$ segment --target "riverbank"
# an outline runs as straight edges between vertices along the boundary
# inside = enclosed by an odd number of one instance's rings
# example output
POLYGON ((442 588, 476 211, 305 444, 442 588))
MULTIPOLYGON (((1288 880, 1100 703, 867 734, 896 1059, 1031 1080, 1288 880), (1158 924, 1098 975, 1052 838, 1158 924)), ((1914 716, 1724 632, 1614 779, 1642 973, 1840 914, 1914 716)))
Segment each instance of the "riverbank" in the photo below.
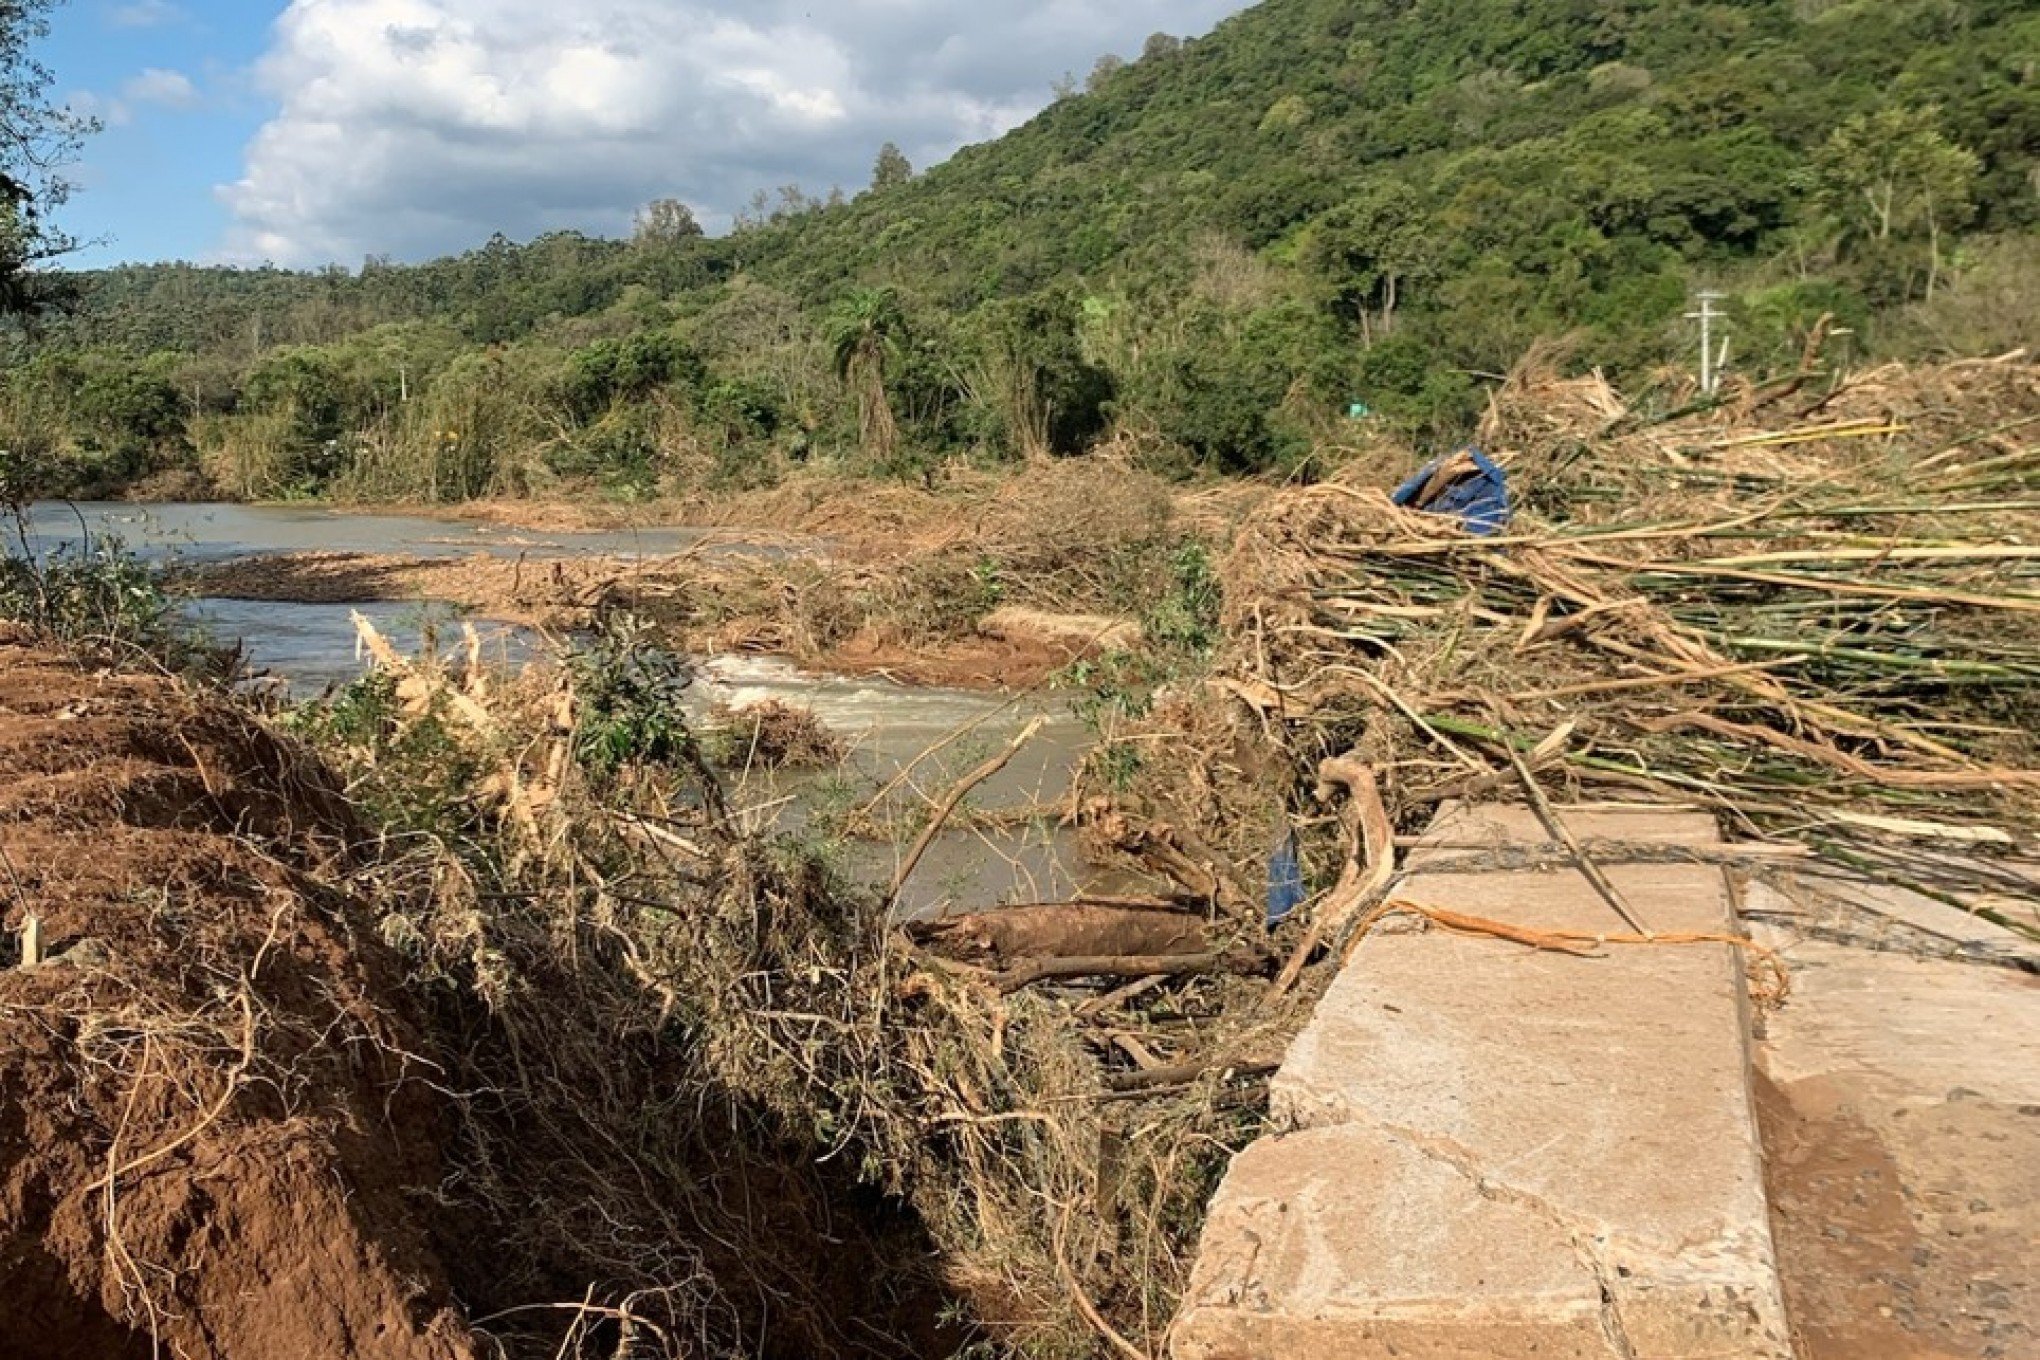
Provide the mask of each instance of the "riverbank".
MULTIPOLYGON (((447 1102, 449 1174, 406 1201, 454 1209, 465 1233, 441 1260, 461 1299, 512 1308, 532 1329, 511 1354, 615 1356, 631 1328, 671 1360, 704 1350, 783 1355, 950 1354, 979 1339, 995 1354, 1163 1353, 1208 1198, 1226 1160, 1267 1126, 1266 1076, 1340 968, 1365 968, 1421 830, 1449 802, 1528 798, 1521 844, 1450 846, 1424 870, 1561 874, 1591 912, 1580 938, 1502 919, 1504 902, 1436 902, 1411 950, 1478 935, 1512 977, 1522 948, 1551 968, 1601 969, 1608 918, 1677 927, 1620 863, 1660 866, 1664 851, 1573 836, 1553 808, 1614 799, 1703 809, 1720 836, 1680 852, 1696 866, 1903 890, 1912 930, 1872 944, 1946 947, 1922 901, 2001 923, 2032 901, 2040 819, 2033 527, 2040 375, 2007 361, 1871 375, 1833 392, 1774 391, 1668 422, 1633 418, 1604 382, 1526 374, 1497 398, 1490 444, 1516 486, 1515 522, 1490 538, 1390 504, 1368 470, 1262 495, 1236 531, 1207 534, 1184 498, 1101 466, 1059 466, 897 521, 897 542, 824 555, 647 554, 448 551, 441 521, 391 562, 336 561, 281 585, 276 562, 194 564, 279 590, 501 589, 536 561, 588 627, 565 665, 512 673, 369 641, 379 677, 289 712, 289 733, 217 743, 225 696, 131 695, 120 672, 83 666, 69 688, 31 676, 8 702, 39 709, 10 765, 75 860, 118 873, 101 907, 166 933, 222 916, 203 868, 98 853, 123 825, 174 835, 208 827, 287 870, 268 909, 316 910, 401 965, 390 1013, 416 1013, 406 1066, 447 1102), (761 713, 697 720, 714 669, 657 645, 693 639, 817 659, 875 640, 924 654, 1016 617, 1123 653, 1070 673, 1089 752, 1077 758, 1043 712, 976 695, 974 712, 1010 723, 914 737, 889 769, 820 769, 800 788, 749 782, 770 755, 761 713), (1138 871, 1130 889, 1010 875, 1029 895, 982 888, 1007 851, 984 831, 1018 822, 1064 839, 1091 866, 1138 871), (343 790, 341 850, 316 858, 248 816, 235 787, 274 767, 283 799, 343 790), (99 694, 155 714, 141 743, 93 723, 99 694)), ((178 1113, 154 1131, 236 1132, 274 1114, 261 1098, 300 1079, 280 1063, 242 1091, 237 997, 271 965, 244 906, 243 952, 197 979, 166 1032, 204 1038, 178 1113)), ((60 1058, 63 1081, 105 1077, 82 1131, 48 1127, 87 1151, 51 1177, 80 1206, 128 1140, 121 1113, 152 1070, 145 1034, 108 1076, 82 1050, 60 1058)), ((165 1195, 205 1183, 196 1135, 149 1165, 165 1195)), ((1460 996, 1450 988, 1397 1011, 1398 1032, 1435 1022, 1460 996)), ((932 698, 844 686, 843 709, 932 698)), ((145 1340, 149 1309, 125 1292, 114 1320, 145 1340)), ((163 1271, 203 1271, 166 1239, 163 1271)), ((772 675, 749 674, 747 699, 774 699, 772 675)), ((1812 921, 1824 943, 1861 920, 1812 921)), ((853 744, 812 740, 824 763, 853 744)))
MULTIPOLYGON (((1000 479, 965 474, 936 490, 819 477, 770 492, 664 505, 625 524, 604 511, 491 501, 427 512, 447 525, 484 524, 534 539, 467 553, 348 551, 268 553, 193 565, 176 576, 179 589, 197 596, 278 603, 442 602, 507 622, 569 632, 623 610, 657 626, 668 640, 689 653, 772 653, 817 670, 978 689, 1031 689, 1074 661, 1136 646, 1151 636, 1167 647, 1208 638, 1217 602, 1210 564, 1232 525, 1266 490, 1241 486, 1187 491, 1122 468, 1064 461, 1000 479), (545 545, 547 533, 624 546, 633 534, 689 537, 683 548, 568 553, 545 545)), ((348 507, 357 518, 388 510, 348 507)))

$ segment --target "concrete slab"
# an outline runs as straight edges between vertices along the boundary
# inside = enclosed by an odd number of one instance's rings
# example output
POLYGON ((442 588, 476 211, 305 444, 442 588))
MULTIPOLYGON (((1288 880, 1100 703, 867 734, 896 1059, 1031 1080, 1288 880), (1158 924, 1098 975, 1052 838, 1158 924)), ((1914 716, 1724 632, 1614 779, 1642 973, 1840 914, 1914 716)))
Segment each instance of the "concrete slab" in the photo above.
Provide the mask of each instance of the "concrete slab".
MULTIPOLYGON (((1801 936, 1924 957, 1936 956, 1998 963, 2040 974, 2040 940, 1915 891, 1888 884, 1785 873, 1777 885, 1754 882, 1745 887, 1741 911, 1751 921, 1784 929, 1791 938, 1801 936)), ((2020 919, 2008 898, 1994 904, 2007 919, 2020 919)))
POLYGON ((1481 1356, 1598 1357, 1606 1355, 1601 1279, 1563 1224, 1533 1204, 1472 1192, 1467 1172, 1397 1136, 1359 1125, 1338 1125, 1260 1141, 1235 1160, 1210 1211, 1224 1232, 1208 1234, 1199 1263, 1199 1306, 1178 1323, 1173 1348, 1177 1360, 1231 1360, 1252 1356, 1392 1355, 1424 1360, 1481 1356), (1428 1295, 1382 1291, 1382 1273, 1415 1259, 1425 1263, 1428 1295), (1470 1239, 1484 1244, 1479 1252, 1463 1250, 1470 1239))
MULTIPOLYGON (((1557 808, 1556 813, 1567 829, 1582 842, 1600 840, 1649 845, 1718 845, 1720 841, 1715 816, 1704 811, 1621 804, 1589 804, 1557 808)), ((1544 844, 1552 839, 1533 810, 1523 805, 1448 803, 1441 806, 1435 819, 1406 859, 1407 868, 1420 870, 1425 860, 1504 846, 1544 844)))
POLYGON ((1855 948, 1807 937, 1789 924, 1759 926, 1757 937, 1783 951, 1793 970, 1793 991, 1784 1008, 1767 1019, 1760 1055, 1762 1125, 1768 1156, 1769 1193, 1788 1306, 1806 1360, 1893 1356, 2004 1360, 2040 1354, 2040 1061, 2040 979, 2005 967, 1855 948))
MULTIPOLYGON (((1739 952, 1726 945, 1612 947, 1606 958, 1584 959, 1434 931, 1371 936, 1355 953, 1273 1080, 1270 1103, 1279 1126, 1296 1131, 1244 1154, 1215 1201, 1174 1347, 1179 1360, 1301 1355, 1408 1356, 1784 1357, 1790 1354, 1767 1217, 1749 1074, 1746 986, 1739 952)), ((1578 873, 1418 874, 1400 897, 1523 926, 1621 933, 1624 925, 1578 873)), ((1656 930, 1714 933, 1732 929, 1732 896, 1720 868, 1675 863, 1609 866, 1609 876, 1656 930)), ((1710 817, 1560 810, 1575 835, 1667 843, 1717 844, 1710 817)), ((1441 819, 1441 844, 1548 839, 1532 815, 1480 809, 1441 819)))

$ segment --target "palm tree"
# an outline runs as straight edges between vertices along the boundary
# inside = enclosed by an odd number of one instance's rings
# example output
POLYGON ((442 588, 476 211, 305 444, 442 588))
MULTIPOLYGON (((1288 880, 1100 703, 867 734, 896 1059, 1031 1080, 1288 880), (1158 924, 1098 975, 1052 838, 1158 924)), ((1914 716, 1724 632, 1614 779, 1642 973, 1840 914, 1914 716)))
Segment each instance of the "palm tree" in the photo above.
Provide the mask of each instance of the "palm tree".
POLYGON ((847 295, 831 314, 828 335, 837 376, 854 391, 859 405, 861 441, 866 451, 882 459, 890 457, 898 443, 898 430, 885 384, 887 361, 901 346, 906 329, 904 312, 893 290, 860 288, 847 295))

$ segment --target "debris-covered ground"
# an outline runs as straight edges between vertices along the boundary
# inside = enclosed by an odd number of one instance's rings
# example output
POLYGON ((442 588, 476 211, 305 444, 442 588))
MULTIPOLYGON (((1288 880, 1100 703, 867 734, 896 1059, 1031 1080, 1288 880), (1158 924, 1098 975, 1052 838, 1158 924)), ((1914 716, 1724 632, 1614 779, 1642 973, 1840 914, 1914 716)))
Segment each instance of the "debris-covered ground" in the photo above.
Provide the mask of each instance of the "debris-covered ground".
MULTIPOLYGON (((1226 565, 1225 645, 1207 686, 1182 690, 1125 733, 1133 755, 1093 763, 1138 771, 1120 809, 1196 827, 1229 863, 1251 863, 1291 825, 1325 820, 1311 795, 1320 761, 1350 754, 1374 776, 1396 827, 1413 831, 1444 798, 1584 793, 1706 806, 1736 835, 1798 840, 1833 865, 1891 880, 1987 913, 2033 889, 2016 861, 2040 833, 2040 759, 2034 717, 2040 666, 2040 476, 2040 372, 2017 357, 1927 370, 1882 369, 1820 393, 1787 382, 1671 419, 1634 416, 1599 378, 1562 380, 1528 369, 1495 396, 1484 442, 1509 472, 1520 510, 1503 534, 1473 538, 1437 517, 1394 508, 1379 490, 1339 479, 1269 497, 1242 526, 1226 565), (1155 732, 1192 734, 1190 742, 1155 742, 1155 732)), ((1320 877, 1346 853, 1341 837, 1317 838, 1320 877)))
MULTIPOLYGON (((195 1354, 265 1355, 224 1257, 194 1252, 180 1223, 210 1221, 214 1161, 246 1139, 338 1198, 322 1248, 374 1264, 346 1348, 399 1316, 421 1345, 543 1356, 957 1354, 1161 1356, 1211 1184, 1263 1121, 1260 1080, 1394 880, 1397 844, 1447 798, 1614 796, 1711 808, 1734 838, 1792 847, 1794 872, 1870 874, 2017 925, 2030 908, 2040 802, 2036 732, 2040 373, 2020 358, 1761 388, 1670 417, 1630 413, 1606 383, 1525 370, 1497 394, 1482 445, 1509 474, 1518 513, 1496 536, 1391 505, 1385 490, 1420 460, 1382 443, 1315 485, 1183 497, 1109 467, 1057 467, 975 495, 972 518, 901 491, 893 547, 784 558, 544 580, 596 635, 565 666, 515 677, 407 659, 367 632, 379 675, 294 714, 281 736, 166 682, 111 679, 18 645, 6 664, 29 679, 0 692, 0 758, 63 788, 119 776, 110 797, 9 795, 5 841, 24 876, 23 836, 64 843, 71 875, 12 885, 8 926, 34 912, 68 961, 0 980, 7 1052, 43 1114, 0 1127, 13 1296, 57 1299, 119 1351, 158 1333, 195 1354), (795 710, 728 711, 698 734, 678 715, 690 674, 672 642, 886 664, 943 658, 1013 684, 1061 673, 1102 737, 1064 805, 1095 856, 1137 868, 1152 891, 900 925, 891 909, 925 848, 1016 747, 978 752, 913 812, 890 883, 846 883, 814 836, 759 836, 728 802, 716 765, 827 763, 834 738, 795 710), (1018 635, 1059 637, 1024 668, 986 652, 1001 610, 1018 635), (126 726, 100 731, 64 715, 71 690, 107 698, 126 726), (198 834, 185 859, 122 858, 145 829, 150 850, 198 834)), ((773 521, 828 536, 832 502, 773 521)), ((271 1238, 243 1234, 250 1272, 275 1271, 271 1238)), ((1591 845, 1553 848, 1590 869, 1591 845)))
POLYGON ((982 688, 1036 686, 1077 656, 1095 655, 1139 641, 1145 624, 1157 625, 1165 644, 1198 632, 1209 586, 1207 548, 1256 493, 1243 485, 1184 495, 1153 475, 1105 459, 1057 462, 999 479, 961 469, 934 490, 825 478, 693 509, 715 522, 744 516, 749 527, 720 529, 696 551, 645 560, 479 556, 454 559, 320 552, 258 557, 195 568, 181 582, 193 594, 249 600, 324 603, 436 600, 485 611, 495 618, 566 632, 622 611, 660 626, 666 643, 691 653, 770 652, 837 673, 883 673, 926 684, 982 688))

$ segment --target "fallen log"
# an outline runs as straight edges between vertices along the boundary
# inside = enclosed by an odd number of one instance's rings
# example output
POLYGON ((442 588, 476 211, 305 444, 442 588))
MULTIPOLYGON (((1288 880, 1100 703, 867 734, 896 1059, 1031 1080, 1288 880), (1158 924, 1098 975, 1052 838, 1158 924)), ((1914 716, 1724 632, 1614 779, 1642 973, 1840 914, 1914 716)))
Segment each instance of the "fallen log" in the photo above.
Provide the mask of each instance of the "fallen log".
POLYGON ((1163 907, 1152 908, 1074 902, 1002 909, 911 925, 906 929, 912 941, 952 959, 999 964, 1042 958, 1120 956, 1175 956, 1207 953, 1212 948, 1202 916, 1163 907))
POLYGON ((1264 975, 1274 965, 1270 956, 1261 950, 1237 949, 1229 951, 1178 955, 1069 957, 1036 959, 1021 963, 992 979, 1000 994, 1010 994, 1038 982, 1061 979, 1172 977, 1228 972, 1244 976, 1264 975))

